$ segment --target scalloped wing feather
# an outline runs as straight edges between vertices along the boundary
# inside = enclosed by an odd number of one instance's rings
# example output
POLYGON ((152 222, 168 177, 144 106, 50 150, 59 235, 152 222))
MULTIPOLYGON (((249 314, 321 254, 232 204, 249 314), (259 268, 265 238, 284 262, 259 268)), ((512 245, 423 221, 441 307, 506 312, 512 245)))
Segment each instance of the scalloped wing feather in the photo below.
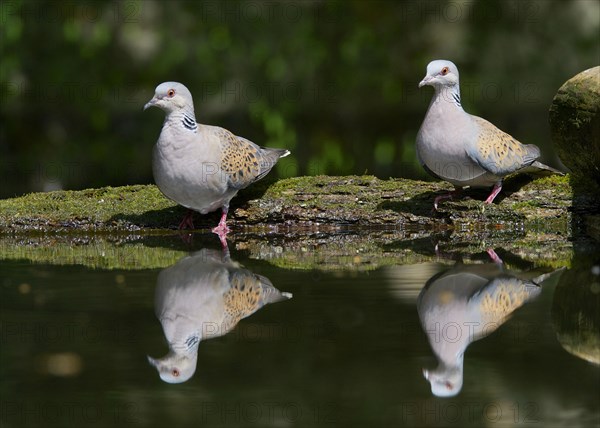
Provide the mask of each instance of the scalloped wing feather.
POLYGON ((222 162, 221 169, 226 174, 229 187, 236 189, 241 189, 264 177, 273 167, 279 159, 287 154, 287 150, 263 148, 245 138, 237 136, 224 129, 220 129, 218 137, 222 147, 222 162))
POLYGON ((486 170, 498 176, 504 176, 517 171, 531 164, 541 155, 538 147, 534 145, 524 145, 510 135, 502 131, 486 120, 475 116, 472 116, 478 128, 478 133, 477 140, 475 145, 467 149, 468 156, 486 170))

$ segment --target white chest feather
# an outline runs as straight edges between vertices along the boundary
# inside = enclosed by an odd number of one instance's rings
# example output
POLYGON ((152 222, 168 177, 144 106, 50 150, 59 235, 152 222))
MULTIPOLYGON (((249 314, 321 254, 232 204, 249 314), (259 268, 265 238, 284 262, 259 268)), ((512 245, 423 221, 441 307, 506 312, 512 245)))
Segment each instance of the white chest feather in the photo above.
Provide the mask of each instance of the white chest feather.
POLYGON ((221 171, 221 155, 216 141, 204 132, 204 128, 200 126, 195 130, 189 129, 183 126, 175 120, 165 123, 158 141, 154 148, 153 159, 153 172, 155 181, 160 190, 169 198, 186 207, 204 213, 213 211, 229 201, 233 195, 228 189, 227 178, 221 171))
POLYGON ((488 176, 490 175, 469 157, 465 149, 468 145, 476 143, 477 135, 477 128, 470 115, 464 112, 461 107, 452 102, 445 100, 441 94, 431 103, 417 136, 416 144, 417 154, 421 163, 436 176, 457 186, 488 186, 493 184, 496 179, 488 176))

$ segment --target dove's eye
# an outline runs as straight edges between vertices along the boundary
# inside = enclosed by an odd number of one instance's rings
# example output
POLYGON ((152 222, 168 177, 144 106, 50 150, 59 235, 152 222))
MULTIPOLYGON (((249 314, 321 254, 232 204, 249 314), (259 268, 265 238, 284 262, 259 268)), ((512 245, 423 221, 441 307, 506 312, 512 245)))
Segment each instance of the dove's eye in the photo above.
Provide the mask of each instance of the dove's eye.
POLYGON ((173 369, 172 372, 171 372, 174 377, 178 377, 180 373, 178 369, 173 369))
POLYGON ((442 75, 446 75, 449 71, 449 68, 448 67, 444 67, 443 69, 442 67, 441 73, 442 75))
POLYGON ((445 385, 448 390, 452 390, 453 388, 453 387, 452 383, 448 382, 446 382, 445 385))
POLYGON ((169 89, 167 93, 167 94, 169 97, 173 97, 175 94, 175 90, 173 89, 169 89))

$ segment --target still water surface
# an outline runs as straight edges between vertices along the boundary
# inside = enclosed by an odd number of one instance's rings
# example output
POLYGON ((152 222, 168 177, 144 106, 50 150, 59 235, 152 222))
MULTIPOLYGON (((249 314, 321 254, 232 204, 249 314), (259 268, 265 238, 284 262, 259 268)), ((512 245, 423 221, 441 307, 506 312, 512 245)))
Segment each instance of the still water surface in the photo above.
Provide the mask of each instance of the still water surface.
POLYGON ((2 427, 158 427, 173 426, 218 427, 241 426, 257 427, 536 426, 597 426, 600 422, 600 369, 584 346, 568 352, 558 339, 562 307, 554 300, 569 271, 525 262, 520 270, 502 263, 502 249, 463 256, 463 263, 440 256, 427 263, 385 266, 366 272, 351 269, 284 268, 253 257, 232 245, 230 255, 222 251, 216 239, 194 241, 188 254, 165 269, 94 269, 76 265, 61 266, 23 261, 1 261, 1 327, 0 390, 2 427))

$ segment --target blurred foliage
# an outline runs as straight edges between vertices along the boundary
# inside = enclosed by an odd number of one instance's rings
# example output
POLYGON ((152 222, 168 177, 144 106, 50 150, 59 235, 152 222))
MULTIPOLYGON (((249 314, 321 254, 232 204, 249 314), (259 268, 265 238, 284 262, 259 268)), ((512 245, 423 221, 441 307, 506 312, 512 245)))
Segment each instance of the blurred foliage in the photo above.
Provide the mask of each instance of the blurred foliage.
POLYGON ((455 61, 461 72, 463 103, 468 111, 486 117, 522 141, 539 145, 550 163, 554 163, 547 122, 547 109, 560 84, 581 70, 600 64, 600 3, 595 0, 551 1, 343 1, 181 1, 159 2, 128 0, 117 2, 36 0, 5 0, 0 3, 0 198, 31 191, 151 182, 151 149, 162 123, 162 111, 141 112, 158 84, 171 79, 185 83, 195 96, 196 115, 200 122, 223 126, 262 145, 289 148, 294 155, 282 160, 276 172, 281 176, 364 173, 380 176, 427 177, 415 160, 414 140, 431 96, 431 88, 416 89, 430 59, 445 58, 455 61))

